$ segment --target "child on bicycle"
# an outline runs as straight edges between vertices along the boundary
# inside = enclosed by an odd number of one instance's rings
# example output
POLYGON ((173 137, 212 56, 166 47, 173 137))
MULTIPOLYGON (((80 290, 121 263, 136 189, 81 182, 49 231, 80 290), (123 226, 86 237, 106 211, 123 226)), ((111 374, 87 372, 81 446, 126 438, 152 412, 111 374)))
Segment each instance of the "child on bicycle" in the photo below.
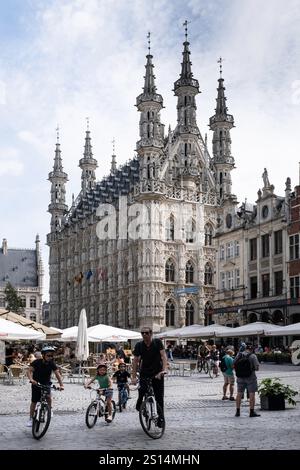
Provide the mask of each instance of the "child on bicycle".
POLYGON ((108 411, 108 415, 106 419, 108 423, 112 422, 112 405, 111 401, 113 396, 113 385, 111 377, 109 377, 107 370, 107 364, 99 364, 96 371, 96 376, 84 385, 85 388, 89 388, 90 384, 94 382, 95 380, 98 382, 99 386, 101 389, 105 389, 105 394, 107 405, 108 411))
POLYGON ((126 369, 126 364, 122 362, 120 362, 118 366, 118 370, 114 373, 113 378, 115 378, 117 383, 118 389, 121 385, 121 387, 124 385, 127 391, 128 397, 128 399, 131 398, 130 395, 130 391, 128 382, 128 378, 130 378, 130 375, 126 369))

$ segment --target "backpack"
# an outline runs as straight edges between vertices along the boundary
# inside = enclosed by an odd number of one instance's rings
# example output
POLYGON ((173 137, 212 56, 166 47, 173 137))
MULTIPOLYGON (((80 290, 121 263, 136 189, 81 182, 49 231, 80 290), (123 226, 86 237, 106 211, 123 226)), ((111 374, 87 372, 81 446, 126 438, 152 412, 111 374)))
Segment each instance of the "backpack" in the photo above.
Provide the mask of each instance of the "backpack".
POLYGON ((225 358, 225 355, 224 355, 221 360, 220 367, 220 368, 222 372, 226 372, 227 368, 228 369, 225 358))
POLYGON ((252 368, 251 363, 249 358, 250 354, 246 355, 242 355, 238 358, 234 364, 235 371, 236 375, 238 378, 242 378, 249 377, 251 374, 253 369, 252 368))

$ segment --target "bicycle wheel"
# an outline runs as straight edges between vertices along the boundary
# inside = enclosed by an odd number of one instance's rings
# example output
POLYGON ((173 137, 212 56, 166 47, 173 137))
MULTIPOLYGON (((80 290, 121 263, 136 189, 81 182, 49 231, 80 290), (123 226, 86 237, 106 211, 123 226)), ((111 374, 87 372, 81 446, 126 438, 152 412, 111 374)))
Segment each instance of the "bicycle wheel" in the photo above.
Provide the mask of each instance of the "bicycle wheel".
POLYGON ((201 373, 201 372, 203 368, 203 362, 202 360, 198 360, 197 363, 197 368, 199 373, 201 373))
POLYGON ((142 428, 147 435, 153 439, 157 439, 161 438, 164 433, 165 427, 165 419, 159 417, 163 415, 162 414, 161 408, 159 404, 156 404, 157 408, 157 416, 153 416, 153 398, 148 396, 143 402, 140 408, 139 417, 142 428))
POLYGON ((205 360, 203 363, 203 369, 206 374, 208 374, 209 368, 208 362, 205 360))
POLYGON ((126 409, 126 407, 128 399, 128 393, 126 389, 125 388, 122 392, 122 408, 125 409, 126 409))
POLYGON ((41 403, 39 407, 36 409, 33 417, 32 430, 32 434, 34 438, 38 440, 44 436, 49 426, 51 419, 51 411, 49 405, 46 403, 41 403))
POLYGON ((92 428, 96 423, 97 419, 97 402, 92 402, 88 407, 86 412, 85 421, 88 428, 92 428))
POLYGON ((123 395, 121 390, 119 390, 118 397, 118 404, 119 412, 122 412, 123 405, 122 401, 123 403, 123 395))

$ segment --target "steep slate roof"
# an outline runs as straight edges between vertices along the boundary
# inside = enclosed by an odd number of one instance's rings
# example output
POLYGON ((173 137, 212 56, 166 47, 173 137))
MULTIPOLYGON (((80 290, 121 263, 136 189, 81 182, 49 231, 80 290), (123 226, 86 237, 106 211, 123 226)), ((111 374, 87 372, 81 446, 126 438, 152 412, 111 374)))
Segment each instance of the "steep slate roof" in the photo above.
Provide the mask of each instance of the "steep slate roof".
POLYGON ((0 287, 5 287, 8 282, 12 284, 15 288, 30 287, 38 287, 37 262, 36 250, 26 249, 8 249, 7 253, 5 256, 0 247, 0 287))
POLYGON ((96 211, 100 203, 115 203, 118 199, 120 195, 127 195, 132 189, 134 185, 139 179, 139 162, 137 158, 134 158, 124 165, 120 167, 112 174, 104 178, 99 182, 96 183, 95 187, 88 191, 85 196, 81 196, 79 201, 68 222, 74 222, 80 219, 84 219, 89 215, 96 211))

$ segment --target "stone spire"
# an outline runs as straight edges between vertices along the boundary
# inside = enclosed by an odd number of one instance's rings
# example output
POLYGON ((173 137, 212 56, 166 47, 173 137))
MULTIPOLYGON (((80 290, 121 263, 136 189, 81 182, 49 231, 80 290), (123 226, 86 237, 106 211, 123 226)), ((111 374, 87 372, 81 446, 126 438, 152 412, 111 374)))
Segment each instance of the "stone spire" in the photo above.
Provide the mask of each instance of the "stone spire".
POLYGON ((97 167, 97 160, 93 158, 91 140, 89 126, 89 120, 87 117, 87 127, 85 141, 83 158, 79 162, 79 166, 82 170, 81 181, 82 194, 85 195, 88 190, 94 187, 96 179, 95 171, 97 167))
POLYGON ((68 207, 65 202, 65 193, 66 195, 65 185, 68 180, 68 176, 63 170, 61 154, 59 138, 59 130, 57 127, 57 140, 56 144, 53 171, 49 173, 49 178, 48 178, 51 183, 51 202, 48 207, 48 211, 51 215, 51 233, 59 230, 62 224, 62 220, 65 214, 67 213, 68 207))
POLYGON ((213 156, 212 161, 216 169, 216 180, 220 199, 223 199, 227 196, 231 196, 231 172, 234 167, 234 159, 231 153, 231 142, 230 131, 234 126, 234 119, 232 115, 228 114, 228 110, 226 103, 224 80, 222 76, 222 57, 217 61, 220 65, 220 77, 218 81, 215 115, 210 118, 209 122, 209 126, 213 133, 213 138, 212 142, 213 146, 213 156))
POLYGON ((190 58, 190 54, 187 27, 188 23, 186 20, 184 24, 185 28, 185 42, 183 43, 184 49, 182 54, 183 58, 180 77, 174 84, 174 94, 178 97, 177 112, 177 126, 175 130, 175 134, 192 134, 199 135, 199 131, 196 120, 196 104, 195 97, 199 92, 199 84, 198 80, 194 79, 191 67, 192 65, 190 58))
POLYGON ((115 151, 115 140, 114 138, 112 142, 113 146, 113 151, 111 163, 111 174, 115 174, 116 173, 117 165, 115 151))
POLYGON ((161 95, 156 92, 155 77, 153 70, 154 66, 152 62, 153 57, 151 53, 150 42, 150 33, 148 33, 148 50, 146 66, 146 73, 144 79, 143 93, 138 96, 136 100, 136 105, 140 115, 139 131, 140 139, 137 143, 137 150, 140 162, 140 173, 141 179, 156 179, 158 164, 157 160, 162 151, 164 144, 164 126, 160 121, 160 112, 163 107, 163 99, 161 95))

